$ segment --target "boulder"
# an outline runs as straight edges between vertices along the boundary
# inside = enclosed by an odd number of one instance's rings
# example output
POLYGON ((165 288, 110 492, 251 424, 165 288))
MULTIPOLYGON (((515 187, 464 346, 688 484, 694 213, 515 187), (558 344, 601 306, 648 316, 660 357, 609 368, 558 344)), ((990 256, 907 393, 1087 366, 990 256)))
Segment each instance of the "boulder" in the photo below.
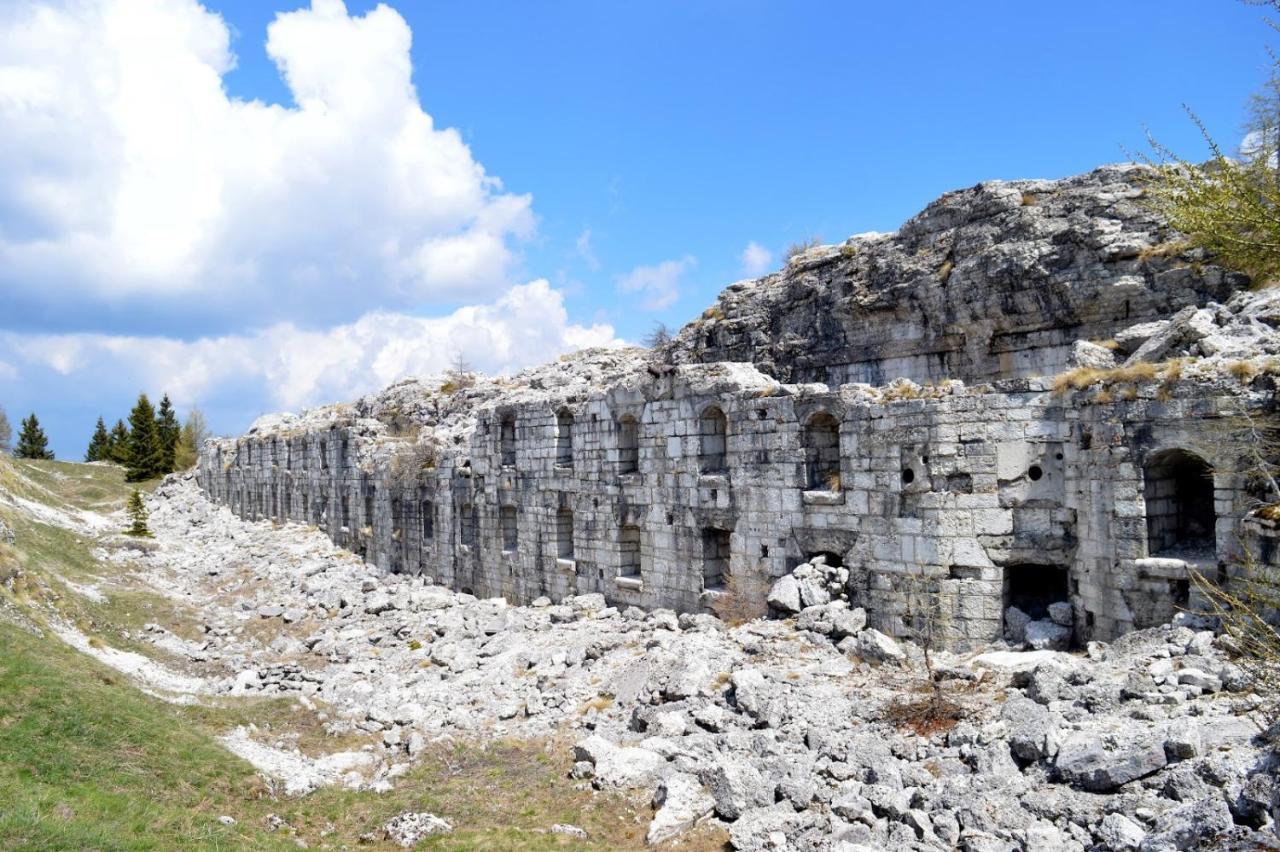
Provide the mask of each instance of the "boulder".
POLYGON ((1010 606, 1004 612, 1004 635, 1007 640, 1015 644, 1022 644, 1025 640, 1025 629, 1032 619, 1018 607, 1010 606))
POLYGON ((1228 804, 1218 795, 1214 795, 1177 808, 1158 817, 1152 830, 1138 847, 1143 852, 1163 852, 1171 850, 1214 848, 1205 844, 1232 829, 1234 824, 1228 804))
POLYGON ((653 803, 656 810, 645 839, 648 844, 658 844, 670 839, 690 829, 711 816, 715 808, 715 799, 703 786, 695 776, 687 773, 677 773, 666 779, 657 789, 653 803))
POLYGON ((1112 813, 1103 818, 1095 831, 1095 836, 1103 848, 1115 852, 1131 852, 1139 847, 1146 835, 1145 830, 1131 819, 1119 813, 1112 813))
POLYGON ((799 613, 802 608, 799 583, 792 574, 781 578, 774 583, 767 598, 768 604, 775 609, 786 614, 792 614, 799 613))
POLYGON ((1193 758, 1201 753, 1202 748, 1199 725, 1194 719, 1184 718, 1176 720, 1170 724, 1165 733, 1164 748, 1167 759, 1171 762, 1193 758))
POLYGON ((430 813, 416 813, 410 812, 397 815, 383 826, 383 834, 387 840, 403 848, 411 848, 427 837, 438 834, 451 832, 453 828, 450 823, 430 813))
POLYGON ((880 663, 898 663, 905 659, 905 653, 897 642, 888 636, 875 629, 867 628, 857 635, 857 654, 865 660, 880 663))
POLYGON ((1068 602, 1057 602, 1049 605, 1048 610, 1049 619, 1058 625, 1070 628, 1074 623, 1074 611, 1072 605, 1068 602))
POLYGON ((1014 698, 1005 702, 1001 709, 1001 718, 1008 727, 1010 748, 1014 756, 1025 763, 1050 758, 1057 752, 1057 737, 1056 728, 1047 709, 1029 698, 1014 698))
POLYGON ((1109 349, 1091 342, 1081 340, 1074 343, 1071 359, 1071 366, 1098 369, 1110 369, 1116 366, 1115 354, 1109 349))
POLYGON ((1081 789, 1092 792, 1109 792, 1129 782, 1151 775, 1167 765, 1163 741, 1139 741, 1132 735, 1116 738, 1115 744, 1107 745, 1096 733, 1079 732, 1066 739, 1059 748, 1055 765, 1063 780, 1081 789))
POLYGON ((1065 651, 1069 647, 1072 634, 1070 629, 1054 622, 1049 620, 1037 620, 1027 624, 1025 630, 1025 642, 1032 650, 1050 650, 1065 651))
POLYGON ((774 788, 751 764, 743 760, 721 756, 709 767, 700 771, 699 777, 714 799, 715 813, 726 820, 735 820, 746 810, 772 804, 774 800, 774 788))

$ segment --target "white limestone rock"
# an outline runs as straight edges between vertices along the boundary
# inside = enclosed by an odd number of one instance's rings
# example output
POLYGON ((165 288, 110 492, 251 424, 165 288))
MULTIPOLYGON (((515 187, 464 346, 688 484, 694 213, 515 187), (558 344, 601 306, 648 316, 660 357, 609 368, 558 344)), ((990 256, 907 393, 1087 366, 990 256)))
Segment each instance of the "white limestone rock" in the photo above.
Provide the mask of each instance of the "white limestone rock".
POLYGON ((795 614, 801 612, 802 606, 799 583, 793 575, 789 574, 778 579, 771 588, 767 598, 767 603, 776 610, 788 614, 795 614))
POLYGON ((1071 637, 1071 629, 1049 620, 1030 621, 1025 627, 1025 639, 1027 646, 1034 650, 1047 650, 1066 651, 1070 645, 1071 637))
POLYGON ((692 773, 678 772, 665 779, 659 786, 653 800, 656 811, 647 832, 646 841, 650 845, 662 843, 691 829, 711 816, 715 808, 715 799, 692 773))
POLYGON ((906 654, 897 642, 888 636, 872 628, 868 628, 858 634, 856 654, 866 660, 878 663, 899 663, 906 659, 906 654))
POLYGON ((387 840, 405 849, 411 848, 427 837, 453 831, 453 824, 430 813, 422 812, 409 812, 401 814, 384 824, 383 832, 387 840))

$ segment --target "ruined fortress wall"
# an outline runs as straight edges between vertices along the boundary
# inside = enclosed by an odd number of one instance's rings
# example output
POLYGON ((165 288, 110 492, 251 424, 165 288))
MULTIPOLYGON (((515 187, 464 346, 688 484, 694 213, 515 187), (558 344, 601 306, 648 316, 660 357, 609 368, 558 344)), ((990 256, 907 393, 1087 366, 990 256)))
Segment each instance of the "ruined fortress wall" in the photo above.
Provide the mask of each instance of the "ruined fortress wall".
MULTIPOLYGON (((763 597, 769 581, 818 553, 841 561, 851 572, 850 588, 874 626, 901 636, 919 594, 940 596, 953 642, 970 644, 998 637, 1005 607, 1029 594, 1072 601, 1078 638, 1103 638, 1168 619, 1188 598, 1187 559, 1156 558, 1149 552, 1147 510, 1161 499, 1145 492, 1144 464, 1175 447, 1207 455, 1206 428, 1232 400, 1192 396, 1161 401, 1151 394, 1100 405, 1054 394, 1038 381, 1010 382, 984 393, 935 391, 924 398, 873 400, 863 389, 718 381, 715 367, 699 366, 584 396, 489 404, 477 412, 474 428, 458 451, 435 453, 357 420, 322 430, 266 433, 208 444, 201 459, 200 484, 240 516, 315 524, 385 570, 426 574, 456 589, 526 604, 537 597, 600 592, 613 604, 699 612, 732 587, 763 597)), ((1232 551, 1235 521, 1248 507, 1228 459, 1213 459, 1216 524, 1209 560, 1232 551)))

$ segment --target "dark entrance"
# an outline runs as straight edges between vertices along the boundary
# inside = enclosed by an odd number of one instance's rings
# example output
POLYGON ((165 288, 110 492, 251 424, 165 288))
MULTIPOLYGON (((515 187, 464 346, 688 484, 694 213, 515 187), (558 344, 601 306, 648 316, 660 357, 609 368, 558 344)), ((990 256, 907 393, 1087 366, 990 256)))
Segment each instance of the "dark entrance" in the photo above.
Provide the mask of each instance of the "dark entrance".
POLYGON ((1144 492, 1147 518, 1148 552, 1152 556, 1172 553, 1189 554, 1214 551, 1216 518, 1212 469, 1204 459, 1185 450, 1175 449, 1154 455, 1145 466, 1144 492))
POLYGON ((1050 604, 1069 601, 1068 571, 1065 567, 1030 564, 1017 564, 1005 567, 1005 607, 1015 606, 1035 620, 1048 618, 1048 608, 1050 604))

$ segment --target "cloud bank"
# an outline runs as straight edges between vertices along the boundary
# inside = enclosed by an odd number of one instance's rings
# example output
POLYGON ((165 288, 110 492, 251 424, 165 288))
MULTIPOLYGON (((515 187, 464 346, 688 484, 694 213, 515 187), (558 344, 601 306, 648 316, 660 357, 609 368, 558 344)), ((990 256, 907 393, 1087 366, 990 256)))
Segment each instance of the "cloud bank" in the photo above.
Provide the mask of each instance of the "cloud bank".
POLYGON ((0 313, 5 327, 89 327, 107 320, 157 333, 185 323, 230 328, 288 320, 310 324, 333 323, 375 308, 409 307, 432 301, 492 298, 505 290, 518 259, 514 246, 535 227, 529 196, 508 193, 473 157, 455 129, 438 128, 420 103, 411 80, 410 29, 399 13, 382 4, 362 17, 351 17, 340 0, 314 0, 312 7, 278 15, 267 31, 266 47, 294 102, 283 107, 229 97, 221 79, 235 64, 226 23, 193 0, 70 0, 6 5, 0 10, 0 219, 0 286, 9 309, 0 313))

